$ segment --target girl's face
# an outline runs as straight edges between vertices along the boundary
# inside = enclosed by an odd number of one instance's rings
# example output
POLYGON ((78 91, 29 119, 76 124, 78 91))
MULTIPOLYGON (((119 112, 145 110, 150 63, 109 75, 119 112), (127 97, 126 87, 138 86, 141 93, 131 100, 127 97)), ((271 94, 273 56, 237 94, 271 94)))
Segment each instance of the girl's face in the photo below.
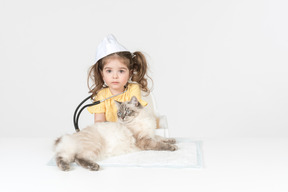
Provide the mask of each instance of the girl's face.
POLYGON ((111 57, 106 59, 105 58, 105 63, 103 69, 103 70, 101 73, 104 81, 108 86, 110 90, 113 95, 124 91, 124 87, 127 83, 129 79, 130 75, 130 72, 127 66, 124 62, 125 60, 121 58, 117 57, 111 57))

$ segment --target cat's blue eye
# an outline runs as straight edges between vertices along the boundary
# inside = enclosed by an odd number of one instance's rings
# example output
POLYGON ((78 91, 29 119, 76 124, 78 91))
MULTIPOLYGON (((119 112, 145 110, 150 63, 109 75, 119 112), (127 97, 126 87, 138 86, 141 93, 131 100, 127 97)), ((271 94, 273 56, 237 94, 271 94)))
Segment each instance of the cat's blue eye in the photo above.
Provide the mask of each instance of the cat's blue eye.
POLYGON ((134 111, 132 110, 128 110, 126 111, 127 115, 133 115, 134 111))

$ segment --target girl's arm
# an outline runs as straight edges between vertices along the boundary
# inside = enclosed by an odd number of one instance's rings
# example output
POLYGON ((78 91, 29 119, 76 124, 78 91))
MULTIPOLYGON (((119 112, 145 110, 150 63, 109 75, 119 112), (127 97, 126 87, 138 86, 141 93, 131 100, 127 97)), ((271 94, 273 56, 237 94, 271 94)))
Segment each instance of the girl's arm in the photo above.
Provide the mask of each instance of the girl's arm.
POLYGON ((94 123, 101 122, 105 122, 106 121, 105 114, 106 113, 95 113, 94 116, 94 123))

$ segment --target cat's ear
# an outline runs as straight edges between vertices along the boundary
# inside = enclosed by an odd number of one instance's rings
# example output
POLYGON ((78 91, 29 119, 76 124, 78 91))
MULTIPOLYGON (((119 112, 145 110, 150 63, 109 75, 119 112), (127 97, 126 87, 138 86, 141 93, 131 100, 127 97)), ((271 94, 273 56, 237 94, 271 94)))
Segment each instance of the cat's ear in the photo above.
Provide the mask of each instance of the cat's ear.
POLYGON ((137 107, 140 106, 141 106, 141 105, 138 100, 136 96, 133 96, 130 101, 129 103, 130 103, 137 107))
POLYGON ((123 103, 115 100, 114 101, 114 102, 116 105, 119 110, 121 104, 123 103))

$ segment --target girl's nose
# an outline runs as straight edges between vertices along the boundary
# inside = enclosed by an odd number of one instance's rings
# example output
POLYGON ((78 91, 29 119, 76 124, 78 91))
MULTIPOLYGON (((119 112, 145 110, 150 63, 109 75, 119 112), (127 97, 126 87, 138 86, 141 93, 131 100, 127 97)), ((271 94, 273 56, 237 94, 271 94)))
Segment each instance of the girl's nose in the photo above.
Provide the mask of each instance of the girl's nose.
POLYGON ((117 73, 113 73, 113 78, 116 79, 118 78, 118 74, 117 73))

